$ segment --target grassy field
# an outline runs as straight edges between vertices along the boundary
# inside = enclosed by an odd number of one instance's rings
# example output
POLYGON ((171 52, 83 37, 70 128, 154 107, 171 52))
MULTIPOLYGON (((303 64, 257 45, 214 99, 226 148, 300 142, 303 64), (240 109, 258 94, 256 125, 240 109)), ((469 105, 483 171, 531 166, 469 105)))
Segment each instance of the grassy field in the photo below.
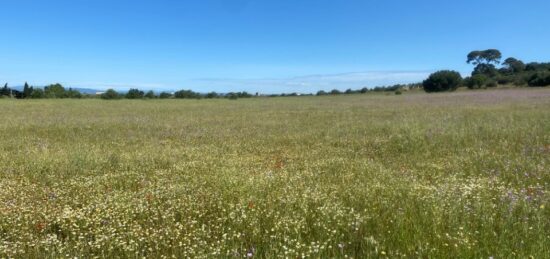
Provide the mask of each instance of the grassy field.
POLYGON ((1 100, 0 143, 0 257, 99 257, 104 258, 265 257, 344 257, 363 258, 367 257, 526 258, 549 258, 550 247, 550 89, 510 89, 439 94, 365 95, 283 98, 259 98, 232 100, 1 100))

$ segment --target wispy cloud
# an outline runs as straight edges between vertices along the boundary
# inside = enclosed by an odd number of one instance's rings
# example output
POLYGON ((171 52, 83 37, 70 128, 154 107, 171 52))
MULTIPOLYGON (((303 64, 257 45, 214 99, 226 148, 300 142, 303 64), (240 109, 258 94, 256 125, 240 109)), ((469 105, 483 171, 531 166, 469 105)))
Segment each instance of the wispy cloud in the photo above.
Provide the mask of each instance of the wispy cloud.
POLYGON ((424 79, 429 75, 431 71, 370 71, 366 72, 358 72, 334 74, 322 74, 302 76, 286 78, 263 78, 265 79, 243 78, 239 79, 233 78, 202 78, 192 80, 202 87, 218 91, 246 91, 267 93, 294 92, 306 93, 313 92, 320 90, 326 90, 337 89, 344 90, 349 88, 356 89, 364 87, 371 87, 383 85, 391 85, 401 83, 409 83, 418 82, 424 79))

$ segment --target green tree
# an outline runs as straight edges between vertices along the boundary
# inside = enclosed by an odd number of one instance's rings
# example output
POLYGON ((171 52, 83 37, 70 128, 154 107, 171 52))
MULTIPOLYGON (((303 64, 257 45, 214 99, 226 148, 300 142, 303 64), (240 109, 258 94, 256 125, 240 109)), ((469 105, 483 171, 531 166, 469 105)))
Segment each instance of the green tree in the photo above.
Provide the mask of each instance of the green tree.
POLYGON ((500 59, 502 58, 502 55, 500 51, 496 49, 486 49, 488 50, 484 50, 480 51, 478 50, 470 52, 467 56, 467 63, 475 65, 484 64, 494 64, 496 65, 500 63, 500 59))
POLYGON ((0 95, 3 96, 10 96, 11 94, 11 90, 8 86, 8 83, 5 83, 4 88, 3 86, 0 90, 0 95))
POLYGON ((139 90, 140 89, 128 89, 130 90, 126 93, 125 98, 130 99, 140 99, 144 97, 144 92, 139 90))
POLYGON ((150 90, 145 94, 145 98, 152 99, 156 98, 156 97, 155 93, 151 90, 150 90))
POLYGON ((191 90, 181 90, 174 93, 174 95, 175 98, 179 98, 196 99, 200 99, 202 96, 198 93, 195 92, 191 90))
POLYGON ((219 97, 218 93, 214 92, 210 92, 206 94, 205 97, 206 98, 217 98, 219 97))
POLYGON ((121 98, 120 94, 113 89, 109 89, 105 91, 105 92, 101 94, 101 98, 104 99, 110 100, 111 99, 119 99, 121 98))
POLYGON ((467 63, 475 65, 474 72, 473 70, 472 75, 481 74, 488 75, 486 76, 493 77, 498 75, 498 71, 495 66, 499 64, 502 57, 502 55, 500 51, 496 49, 488 49, 480 51, 478 50, 470 52, 467 56, 467 63))
POLYGON ((462 79, 461 75, 458 72, 449 70, 444 70, 433 73, 427 79, 423 81, 423 87, 426 92, 434 92, 449 91, 453 91, 461 85, 462 79))
POLYGON ((33 91, 33 87, 29 86, 27 82, 25 82, 23 89, 23 98, 30 98, 33 91))
POLYGON ((37 89, 33 89, 32 94, 31 92, 30 98, 35 99, 40 99, 45 97, 44 90, 39 88, 35 88, 37 89))
POLYGON ((63 86, 61 84, 57 83, 56 84, 52 84, 48 86, 44 87, 44 93, 46 98, 65 98, 66 96, 65 90, 63 86))
POLYGON ((529 86, 540 87, 546 86, 550 86, 550 71, 541 71, 534 74, 529 78, 528 83, 529 86))
POLYGON ((159 98, 163 99, 167 99, 172 97, 172 94, 167 92, 162 92, 159 94, 159 98))
POLYGON ((483 74, 478 74, 474 75, 465 79, 464 82, 466 86, 470 89, 477 89, 485 87, 487 82, 489 79, 488 77, 483 74))
POLYGON ((503 63, 505 70, 509 72, 510 73, 520 73, 524 71, 526 67, 526 65, 520 60, 516 59, 512 57, 508 57, 503 63))
POLYGON ((66 91, 64 96, 67 98, 82 98, 82 94, 78 91, 71 88, 68 88, 70 89, 66 91))

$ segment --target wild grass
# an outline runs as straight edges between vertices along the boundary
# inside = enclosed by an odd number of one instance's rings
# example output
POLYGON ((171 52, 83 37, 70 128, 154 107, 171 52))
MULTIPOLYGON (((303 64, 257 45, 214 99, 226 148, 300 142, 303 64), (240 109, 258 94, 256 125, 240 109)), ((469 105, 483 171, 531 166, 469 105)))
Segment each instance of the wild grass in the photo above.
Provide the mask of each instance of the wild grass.
POLYGON ((357 258, 401 257, 478 258, 528 257, 543 258, 550 254, 550 89, 512 89, 440 94, 366 95, 228 100, 1 100, 0 143, 0 257, 158 258, 275 257, 302 258, 352 257, 357 258))

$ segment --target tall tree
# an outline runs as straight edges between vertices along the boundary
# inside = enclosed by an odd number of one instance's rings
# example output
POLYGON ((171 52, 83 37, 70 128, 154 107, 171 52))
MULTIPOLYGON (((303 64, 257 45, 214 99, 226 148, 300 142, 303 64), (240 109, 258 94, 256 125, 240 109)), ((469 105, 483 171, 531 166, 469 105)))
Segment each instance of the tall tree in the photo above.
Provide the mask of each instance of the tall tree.
POLYGON ((496 49, 486 49, 488 50, 484 50, 480 51, 478 50, 470 52, 467 56, 467 63, 475 65, 484 64, 496 64, 494 65, 500 64, 500 60, 502 57, 502 55, 500 51, 496 49))
POLYGON ((503 63, 504 66, 506 70, 512 73, 519 73, 524 71, 526 66, 522 61, 512 57, 508 57, 503 63))
POLYGON ((22 95, 23 95, 23 98, 30 98, 32 94, 33 88, 34 87, 30 87, 27 82, 25 82, 22 95))
POLYGON ((471 75, 482 74, 486 75, 492 77, 496 76, 498 72, 495 65, 500 64, 500 59, 503 57, 500 51, 496 49, 489 49, 485 50, 478 50, 470 52, 467 56, 467 63, 471 64, 476 65, 471 75))
POLYGON ((10 96, 10 89, 8 87, 8 83, 5 83, 4 87, 0 89, 0 96, 10 96))

